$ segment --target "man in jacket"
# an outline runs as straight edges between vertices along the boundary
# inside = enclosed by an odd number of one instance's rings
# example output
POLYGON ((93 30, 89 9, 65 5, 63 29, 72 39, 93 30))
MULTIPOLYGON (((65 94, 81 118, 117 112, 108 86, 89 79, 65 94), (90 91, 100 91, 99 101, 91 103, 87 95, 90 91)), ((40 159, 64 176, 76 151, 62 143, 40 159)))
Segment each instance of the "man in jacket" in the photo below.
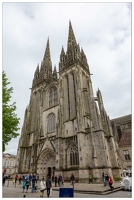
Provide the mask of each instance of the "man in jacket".
POLYGON ((48 199, 50 195, 50 188, 52 188, 52 183, 50 177, 48 175, 46 182, 47 195, 48 199))
POLYGON ((35 175, 33 175, 32 180, 32 192, 31 190, 32 193, 35 192, 35 184, 37 183, 37 179, 36 179, 35 175))

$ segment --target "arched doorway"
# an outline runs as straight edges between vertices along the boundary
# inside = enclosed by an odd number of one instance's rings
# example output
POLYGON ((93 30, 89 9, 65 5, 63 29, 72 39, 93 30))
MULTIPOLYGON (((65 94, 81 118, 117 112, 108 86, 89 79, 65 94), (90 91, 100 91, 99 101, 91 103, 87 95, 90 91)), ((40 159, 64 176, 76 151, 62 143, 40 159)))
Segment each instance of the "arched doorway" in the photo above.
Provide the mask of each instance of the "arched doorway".
POLYGON ((46 149, 40 154, 37 167, 37 174, 39 175, 39 179, 42 179, 44 176, 44 179, 46 179, 48 175, 49 176, 51 177, 54 176, 55 172, 55 155, 54 151, 53 151, 50 149, 46 149))

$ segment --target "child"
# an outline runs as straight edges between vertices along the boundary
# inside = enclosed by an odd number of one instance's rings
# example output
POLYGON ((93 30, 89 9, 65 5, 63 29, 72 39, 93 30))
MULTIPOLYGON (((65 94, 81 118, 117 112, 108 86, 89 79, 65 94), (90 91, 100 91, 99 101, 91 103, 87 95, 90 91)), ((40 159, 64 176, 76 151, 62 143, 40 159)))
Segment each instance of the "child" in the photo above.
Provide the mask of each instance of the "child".
POLYGON ((26 180, 25 181, 24 179, 22 183, 23 193, 26 187, 26 180))

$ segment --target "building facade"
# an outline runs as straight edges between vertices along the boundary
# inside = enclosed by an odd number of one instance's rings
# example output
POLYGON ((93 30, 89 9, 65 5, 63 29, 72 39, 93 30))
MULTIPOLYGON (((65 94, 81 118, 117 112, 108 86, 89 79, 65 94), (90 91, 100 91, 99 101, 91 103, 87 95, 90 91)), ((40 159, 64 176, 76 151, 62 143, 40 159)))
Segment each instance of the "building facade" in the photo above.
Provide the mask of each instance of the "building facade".
POLYGON ((14 174, 16 171, 16 155, 14 155, 7 153, 3 153, 2 160, 2 171, 3 175, 9 176, 14 174))
POLYGON ((40 178, 57 174, 62 174, 66 180, 69 180, 72 172, 75 176, 76 180, 80 182, 88 182, 89 173, 93 175, 94 182, 100 182, 103 170, 112 176, 119 176, 121 168, 118 143, 113 133, 111 123, 104 107, 101 91, 98 89, 95 96, 94 96, 90 72, 86 56, 83 50, 76 41, 71 22, 69 22, 69 28, 67 48, 65 53, 63 46, 61 50, 58 74, 57 72, 56 65, 52 71, 52 65, 50 53, 49 39, 48 39, 44 56, 40 66, 38 65, 35 71, 31 91, 30 101, 25 111, 24 122, 18 146, 17 159, 17 168, 19 174, 34 173, 38 174, 40 178))
POLYGON ((111 125, 119 146, 119 152, 121 168, 130 169, 131 171, 132 167, 132 117, 131 115, 128 115, 114 119, 111 120, 111 125))

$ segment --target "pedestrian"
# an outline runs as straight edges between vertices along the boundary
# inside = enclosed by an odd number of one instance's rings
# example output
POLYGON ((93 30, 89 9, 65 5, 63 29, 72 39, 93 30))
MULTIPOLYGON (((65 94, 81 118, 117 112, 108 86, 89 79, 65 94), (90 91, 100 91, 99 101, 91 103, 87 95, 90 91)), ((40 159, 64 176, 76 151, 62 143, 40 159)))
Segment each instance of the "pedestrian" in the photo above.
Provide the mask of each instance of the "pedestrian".
POLYGON ((31 186, 32 176, 30 173, 29 178, 29 186, 31 186))
POLYGON ((18 175, 16 173, 15 178, 15 186, 16 188, 17 178, 18 180, 18 175))
POLYGON ((57 187, 57 184, 58 178, 56 174, 55 179, 55 187, 57 187))
POLYGON ((15 182, 15 178, 13 178, 12 183, 13 181, 13 186, 15 182))
POLYGON ((89 174, 89 184, 92 183, 93 183, 92 176, 93 175, 89 174))
POLYGON ((52 183, 50 177, 48 175, 46 182, 46 183, 47 196, 49 199, 50 193, 50 188, 52 188, 52 183))
POLYGON ((64 177, 62 177, 62 184, 64 187, 64 177))
POLYGON ((71 182, 71 186, 72 184, 74 189, 75 180, 75 176, 74 178, 73 172, 70 178, 71 182))
POLYGON ((112 190, 115 188, 112 186, 113 182, 112 177, 110 175, 109 178, 109 185, 111 190, 112 190))
POLYGON ((61 187, 62 183, 62 175, 60 173, 59 178, 59 187, 61 187))
POLYGON ((25 179, 26 181, 30 179, 29 178, 26 174, 25 179))
POLYGON ((25 180, 25 176, 23 174, 22 179, 23 182, 25 180))
POLYGON ((26 194, 28 192, 29 186, 29 179, 26 179, 26 194))
POLYGON ((2 179, 3 183, 2 181, 4 187, 6 179, 6 178, 7 177, 3 176, 3 181, 2 179))
POLYGON ((42 179, 40 183, 40 197, 44 198, 42 197, 44 197, 44 192, 46 188, 46 184, 43 178, 42 179))
POLYGON ((21 175, 19 178, 19 185, 20 185, 22 180, 21 175))
POLYGON ((105 174, 105 185, 109 185, 109 178, 108 174, 105 174))
POLYGON ((37 185, 35 185, 37 182, 35 175, 33 175, 32 180, 32 192, 31 190, 32 193, 35 192, 35 186, 37 185))
POLYGON ((22 185, 23 191, 21 192, 24 192, 26 187, 26 180, 23 180, 22 185))
POLYGON ((59 176, 57 176, 58 184, 59 188, 60 187, 60 183, 59 176))
POLYGON ((104 184, 105 175, 104 171, 103 173, 102 171, 102 180, 104 184))

